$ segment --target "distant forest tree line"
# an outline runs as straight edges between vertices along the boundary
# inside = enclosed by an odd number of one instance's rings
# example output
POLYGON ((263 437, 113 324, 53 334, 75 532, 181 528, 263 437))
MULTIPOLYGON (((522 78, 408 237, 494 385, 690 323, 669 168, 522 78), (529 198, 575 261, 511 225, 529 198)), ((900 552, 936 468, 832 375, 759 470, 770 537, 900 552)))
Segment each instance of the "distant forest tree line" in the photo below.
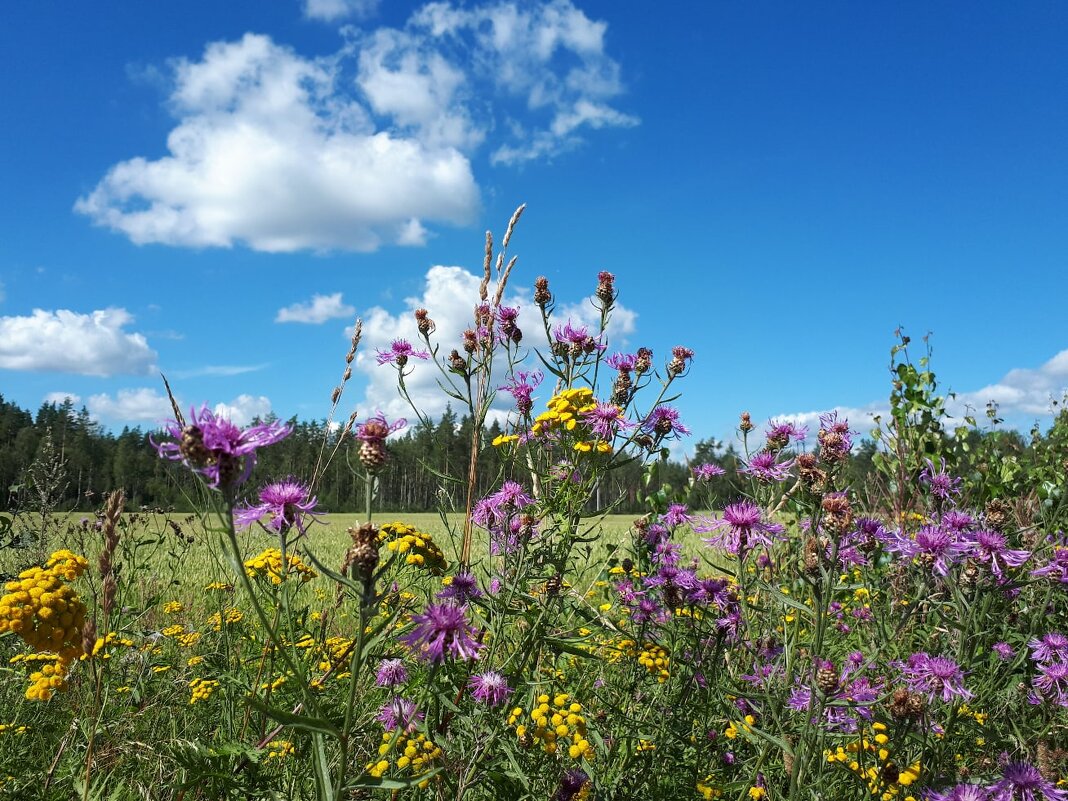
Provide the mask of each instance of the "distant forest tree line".
MULTIPOLYGON (((97 508, 105 492, 124 487, 132 509, 140 506, 189 511, 196 492, 191 474, 160 458, 150 440, 151 431, 127 427, 116 433, 106 429, 69 401, 43 404, 34 414, 0 397, 0 510, 35 509, 45 505, 60 511, 87 511, 97 508)), ((442 477, 466 477, 471 441, 471 420, 448 409, 435 423, 414 425, 389 441, 390 460, 379 473, 375 508, 397 512, 463 508, 463 487, 442 477)), ((326 421, 301 421, 295 418, 288 421, 294 431, 285 440, 263 451, 249 485, 289 476, 309 480, 325 443, 329 452, 336 443, 336 435, 326 421)), ((365 497, 365 472, 358 459, 359 440, 343 442, 315 489, 321 508, 334 512, 362 511, 365 497)), ((600 486, 590 506, 628 513, 644 511, 644 466, 634 460, 613 473, 611 480, 600 486)), ((501 451, 490 444, 502 430, 496 422, 486 429, 478 470, 479 495, 493 491, 504 477, 526 483, 523 475, 509 475, 501 451)), ((732 473, 738 458, 731 449, 723 453, 712 439, 696 443, 698 461, 715 461, 732 473)), ((667 460, 660 466, 654 491, 662 482, 679 489, 689 480, 689 466, 667 460)))

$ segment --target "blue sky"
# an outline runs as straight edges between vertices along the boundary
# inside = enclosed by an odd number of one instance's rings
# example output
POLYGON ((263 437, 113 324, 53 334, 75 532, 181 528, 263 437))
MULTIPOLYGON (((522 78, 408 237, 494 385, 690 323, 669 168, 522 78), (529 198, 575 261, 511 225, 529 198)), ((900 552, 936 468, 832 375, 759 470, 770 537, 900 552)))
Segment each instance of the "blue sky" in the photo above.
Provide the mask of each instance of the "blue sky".
MULTIPOLYGON (((227 404, 237 419, 261 412, 322 418, 340 373, 352 318, 363 317, 366 341, 342 410, 403 412, 387 373, 373 366, 373 349, 406 332, 413 302, 428 306, 446 342, 465 322, 486 228, 499 235, 517 204, 529 204, 509 250, 520 258, 509 289, 530 314, 532 280, 546 274, 563 310, 580 317, 601 268, 616 273, 623 309, 614 323, 612 349, 648 345, 663 360, 677 343, 698 353, 678 404, 697 437, 726 437, 744 408, 757 420, 841 408, 863 429, 888 396, 888 352, 899 324, 917 340, 931 330, 942 387, 961 393, 956 410, 997 398, 1007 419, 1026 429, 1068 385, 1068 330, 1062 322, 1068 274, 1068 61, 1063 43, 1068 7, 1061 3, 675 4, 653 13, 647 4, 602 2, 376 3, 372 0, 274 2, 81 4, 25 3, 8 8, 0 35, 0 180, 0 393, 28 408, 68 393, 107 426, 150 425, 167 415, 156 371, 166 371, 183 403, 227 404)), ((429 374, 413 379, 417 393, 431 390, 429 374)))

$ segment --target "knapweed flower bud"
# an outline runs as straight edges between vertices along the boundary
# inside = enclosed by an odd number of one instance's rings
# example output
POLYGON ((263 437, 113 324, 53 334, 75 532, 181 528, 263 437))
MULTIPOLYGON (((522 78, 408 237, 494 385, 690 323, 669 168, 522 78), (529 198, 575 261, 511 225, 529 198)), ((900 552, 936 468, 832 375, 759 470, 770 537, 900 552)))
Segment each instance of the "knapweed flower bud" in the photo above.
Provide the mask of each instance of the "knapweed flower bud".
POLYGON ((355 579, 365 582, 370 581, 377 566, 379 557, 378 530, 372 523, 365 523, 359 527, 351 527, 347 530, 353 542, 346 556, 346 564, 350 566, 355 579))
POLYGON ((1009 526, 1011 521, 1012 508, 1009 503, 1004 500, 996 497, 985 504, 984 515, 987 526, 1000 533, 1004 533, 1009 526))
POLYGON ((613 304, 616 297, 616 291, 614 285, 615 276, 611 273, 606 271, 601 271, 598 275, 598 285, 596 291, 597 298, 601 300, 605 307, 609 307, 613 304))
POLYGON ((383 415, 380 413, 357 427, 354 436, 362 442, 359 452, 360 461, 369 472, 374 472, 380 469, 388 459, 388 452, 385 446, 385 440, 388 436, 406 425, 406 420, 400 419, 392 424, 388 423, 383 415))
POLYGON ((449 369, 454 372, 462 376, 466 376, 468 373, 467 361, 462 357, 456 349, 453 349, 449 356, 449 369))
POLYGON ((648 372, 652 366, 652 359, 653 353, 649 348, 641 347, 637 350, 634 366, 634 371, 636 375, 640 376, 648 372))
POLYGON ((818 660, 818 666, 815 676, 816 686, 826 695, 830 695, 838 689, 839 683, 839 677, 838 672, 833 663, 828 660, 818 660))
POLYGON ((692 349, 682 346, 676 346, 673 350, 673 356, 667 367, 668 377, 675 377, 683 373, 695 354, 692 349))
POLYGON ((466 329, 463 333, 463 348, 466 353, 473 354, 477 348, 477 337, 476 332, 472 329, 466 329))
POLYGON ((750 433, 755 427, 751 420, 750 412, 745 411, 741 413, 740 418, 739 429, 744 433, 750 433))
POLYGON ((543 276, 539 276, 535 282, 534 302, 543 309, 548 304, 552 301, 552 295, 549 289, 549 283, 547 278, 543 276))
POLYGON ((415 309, 414 315, 420 335, 428 336, 436 330, 436 324, 428 315, 428 311, 424 308, 415 309))

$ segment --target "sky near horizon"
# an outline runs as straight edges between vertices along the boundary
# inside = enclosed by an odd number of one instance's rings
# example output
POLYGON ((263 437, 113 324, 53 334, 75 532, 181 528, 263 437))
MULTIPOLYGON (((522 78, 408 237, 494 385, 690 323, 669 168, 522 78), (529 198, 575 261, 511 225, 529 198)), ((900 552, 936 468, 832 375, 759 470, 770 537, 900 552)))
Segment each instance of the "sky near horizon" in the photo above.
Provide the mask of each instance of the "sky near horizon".
MULTIPOLYGON (((864 434, 889 393, 888 353, 899 325, 913 338, 915 356, 929 331, 941 389, 957 393, 954 414, 997 400, 1006 421, 1027 431, 1068 388, 1068 49, 1068 5, 1061 3, 680 3, 661 6, 581 0, 407 3, 346 0, 191 2, 176 4, 10 3, 0 30, 0 181, 0 395, 29 409, 68 396, 108 427, 152 426, 170 415, 158 374, 165 371, 183 405, 209 403, 243 422, 258 414, 323 418, 341 371, 354 318, 363 318, 364 337, 341 413, 407 415, 390 368, 375 365, 375 350, 413 332, 412 309, 428 308, 446 354, 470 319, 487 229, 499 239, 516 205, 527 203, 508 252, 519 257, 505 298, 521 308, 527 343, 538 344, 532 281, 548 276, 561 320, 589 321, 598 270, 614 272, 621 302, 607 336, 610 351, 650 347, 661 364, 680 343, 697 353, 676 404, 694 434, 676 453, 683 456, 700 437, 730 438, 740 413, 814 423, 819 413, 838 408, 864 434)), ((442 407, 426 364, 409 381, 430 412, 442 407)))

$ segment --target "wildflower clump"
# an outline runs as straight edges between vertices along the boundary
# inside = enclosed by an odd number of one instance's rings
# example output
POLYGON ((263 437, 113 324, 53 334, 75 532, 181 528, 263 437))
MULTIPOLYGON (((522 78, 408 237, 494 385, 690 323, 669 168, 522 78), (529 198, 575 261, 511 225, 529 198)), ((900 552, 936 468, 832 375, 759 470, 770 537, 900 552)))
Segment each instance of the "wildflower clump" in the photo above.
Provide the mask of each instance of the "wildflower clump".
POLYGON ((217 689, 221 683, 217 680, 198 678, 194 678, 188 683, 191 690, 190 704, 195 704, 199 702, 208 700, 217 689))
POLYGON ((547 694, 539 695, 536 699, 537 704, 529 714, 532 728, 521 722, 524 711, 521 706, 514 708, 508 718, 508 723, 513 726, 521 743, 528 742, 539 745, 546 754, 563 753, 562 746, 566 746, 566 753, 573 760, 593 760, 595 752, 587 737, 587 725, 581 704, 571 700, 567 693, 559 693, 552 697, 547 694))
POLYGON ((872 724, 870 734, 833 750, 824 751, 828 764, 841 764, 867 784, 869 792, 883 801, 890 801, 898 795, 901 788, 905 788, 918 781, 921 771, 920 761, 916 761, 906 767, 899 766, 892 760, 885 724, 876 722, 872 724))
POLYGON ((315 578, 318 574, 295 554, 287 554, 285 562, 287 566, 283 567, 282 553, 276 548, 268 548, 258 555, 244 562, 246 574, 251 578, 264 580, 276 585, 281 584, 284 579, 290 576, 296 577, 305 583, 315 578))
POLYGON ((404 556, 406 564, 426 568, 436 575, 443 573, 448 565, 441 549, 434 543, 433 538, 429 533, 420 531, 402 522, 393 522, 380 527, 378 535, 378 543, 393 553, 404 556))
MULTIPOLYGON (((387 731, 382 734, 382 742, 379 748, 379 760, 367 763, 366 770, 371 777, 382 778, 393 765, 400 774, 415 778, 429 772, 433 762, 442 756, 442 749, 420 732, 387 731)), ((421 789, 426 789, 429 779, 417 783, 421 789)))
POLYGON ((0 633, 15 632, 34 652, 16 660, 47 663, 30 675, 30 685, 25 694, 30 700, 48 700, 55 690, 65 690, 67 667, 82 655, 82 634, 86 616, 86 607, 74 589, 67 583, 76 580, 88 567, 87 559, 64 549, 53 553, 44 566, 35 566, 21 572, 17 579, 6 583, 6 593, 0 600, 0 633))

